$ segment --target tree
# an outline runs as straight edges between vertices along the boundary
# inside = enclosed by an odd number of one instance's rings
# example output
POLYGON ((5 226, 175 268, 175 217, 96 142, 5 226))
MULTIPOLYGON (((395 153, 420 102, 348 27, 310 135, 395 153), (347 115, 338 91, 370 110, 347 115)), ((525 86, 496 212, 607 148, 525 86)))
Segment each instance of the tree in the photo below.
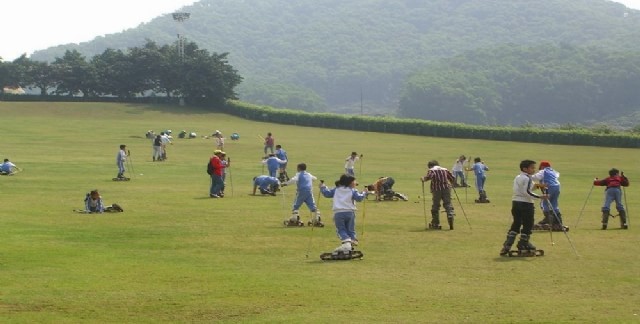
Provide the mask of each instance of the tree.
POLYGON ((186 57, 183 65, 184 69, 184 80, 180 91, 186 100, 191 100, 197 103, 205 102, 218 104, 223 103, 229 99, 237 99, 237 95, 234 90, 236 86, 240 84, 242 78, 232 66, 228 64, 227 53, 218 54, 214 53, 210 55, 207 50, 200 50, 194 47, 189 51, 184 51, 190 55, 187 59, 186 57))
POLYGON ((95 70, 77 50, 69 51, 67 50, 62 58, 57 58, 52 64, 53 69, 56 80, 56 94, 65 94, 71 96, 82 94, 85 97, 90 97, 95 95, 97 84, 95 77, 95 70))

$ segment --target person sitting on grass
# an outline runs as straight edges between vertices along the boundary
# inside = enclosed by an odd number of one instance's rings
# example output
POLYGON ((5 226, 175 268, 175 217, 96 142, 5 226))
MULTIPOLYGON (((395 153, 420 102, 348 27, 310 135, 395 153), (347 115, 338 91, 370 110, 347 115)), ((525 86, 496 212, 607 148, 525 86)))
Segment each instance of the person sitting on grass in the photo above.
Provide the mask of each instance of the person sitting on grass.
POLYGON ((85 202, 85 209, 82 213, 99 213, 101 214, 105 212, 124 212, 121 206, 115 203, 109 206, 105 206, 101 196, 97 189, 95 189, 86 194, 84 202, 85 202))
POLYGON ((14 173, 20 169, 13 163, 8 160, 10 159, 5 158, 3 163, 0 166, 0 174, 5 175, 10 175, 14 173))
POLYGON ((97 189, 95 189, 86 194, 85 201, 85 212, 88 213, 103 213, 105 209, 103 203, 102 198, 97 189))

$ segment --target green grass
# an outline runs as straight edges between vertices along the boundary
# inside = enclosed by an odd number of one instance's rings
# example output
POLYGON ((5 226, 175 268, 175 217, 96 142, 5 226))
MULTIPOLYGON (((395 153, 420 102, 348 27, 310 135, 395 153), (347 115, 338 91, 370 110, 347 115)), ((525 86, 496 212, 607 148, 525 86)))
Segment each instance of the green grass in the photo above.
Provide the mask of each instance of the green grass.
POLYGON ((0 103, 2 126, 1 158, 8 157, 25 171, 11 177, 0 177, 0 316, 2 322, 21 323, 44 322, 315 322, 399 322, 639 322, 640 302, 638 290, 640 279, 638 202, 634 176, 640 156, 638 150, 446 139, 297 127, 246 121, 234 117, 197 110, 180 112, 175 107, 92 103, 0 103), (345 157, 353 150, 364 154, 359 183, 369 183, 383 175, 396 178, 395 190, 409 195, 410 202, 368 202, 360 205, 356 223, 365 257, 362 261, 320 262, 318 255, 339 245, 331 224, 331 200, 319 198, 327 228, 283 228, 282 220, 289 215, 293 188, 285 188, 285 197, 251 197, 251 178, 261 173, 262 137, 270 131, 289 153, 291 167, 306 161, 312 174, 331 183, 341 174, 345 157), (511 189, 520 159, 549 160, 562 176, 561 206, 578 258, 562 233, 553 233, 554 246, 548 232, 534 233, 532 242, 547 252, 543 258, 502 258, 497 255, 510 223, 511 189), (490 168, 486 186, 491 203, 476 205, 474 191, 457 190, 472 229, 467 223, 457 202, 456 230, 425 231, 424 200, 430 210, 430 195, 423 199, 419 179, 424 174, 427 160, 436 159, 449 169, 458 155, 481 156, 490 168), (610 222, 611 231, 598 230, 603 188, 595 188, 587 201, 593 177, 604 177, 612 166, 625 171, 632 181, 626 195, 631 223, 629 231, 617 230, 617 218, 610 222), (240 133, 240 141, 227 140, 226 150, 233 161, 226 199, 208 199, 209 180, 204 168, 215 147, 213 140, 200 138, 217 130, 240 133), (197 139, 175 139, 167 162, 151 163, 151 142, 143 137, 148 129, 198 132, 197 139), (126 210, 120 214, 84 215, 71 212, 81 207, 85 192, 98 187, 107 204, 118 203, 126 210), (135 172, 131 182, 112 182, 116 172, 115 157, 120 143, 128 144, 135 172), (578 229, 573 227, 586 200, 586 205, 578 229))

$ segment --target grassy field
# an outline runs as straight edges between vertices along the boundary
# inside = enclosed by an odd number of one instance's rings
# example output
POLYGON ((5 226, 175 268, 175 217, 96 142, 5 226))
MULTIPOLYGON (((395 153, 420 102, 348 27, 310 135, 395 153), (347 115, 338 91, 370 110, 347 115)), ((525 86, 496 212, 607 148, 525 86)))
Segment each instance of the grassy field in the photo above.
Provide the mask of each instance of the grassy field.
POLYGON ((177 107, 88 103, 0 103, 1 131, 0 158, 8 157, 25 171, 0 181, 0 321, 12 323, 109 322, 310 322, 314 323, 425 322, 640 322, 640 259, 637 180, 639 150, 446 139, 309 128, 254 122, 204 111, 177 112, 177 107), (306 161, 312 174, 333 184, 343 170, 344 159, 352 150, 365 155, 357 169, 360 184, 373 182, 379 175, 396 178, 394 189, 409 196, 410 202, 367 202, 358 206, 357 226, 365 258, 359 261, 321 262, 318 256, 340 244, 331 225, 331 200, 320 197, 319 203, 327 228, 283 228, 282 220, 289 215, 294 192, 289 186, 277 197, 251 195, 252 177, 261 174, 262 136, 271 131, 290 156, 291 166, 306 161), (532 241, 547 254, 540 258, 506 258, 497 256, 510 222, 512 180, 517 173, 520 159, 549 160, 562 176, 561 206, 577 256, 563 233, 534 232, 532 241), (458 155, 480 156, 490 168, 486 185, 491 204, 474 204, 475 190, 457 189, 469 226, 457 201, 456 230, 425 231, 425 205, 429 214, 431 196, 423 197, 419 177, 425 174, 426 161, 436 159, 449 169, 458 155), (605 177, 612 166, 625 171, 632 184, 627 190, 630 230, 618 230, 618 218, 610 220, 610 230, 601 231, 599 221, 603 190, 590 184, 594 177, 605 177), (228 140, 225 150, 233 161, 225 199, 208 199, 209 180, 204 168, 215 147, 213 140, 200 138, 218 129, 228 136, 235 131, 241 136, 239 141, 228 140), (87 215, 71 212, 82 207, 85 193, 97 187, 107 204, 119 203, 126 212, 117 214, 87 215), (147 130, 171 129, 175 138, 166 162, 151 162, 152 143, 143 136, 147 130), (119 144, 128 144, 134 171, 129 182, 112 182, 117 172, 115 158, 119 144), (199 134, 196 139, 177 139, 182 129, 199 134), (575 225, 584 205, 584 212, 576 229, 575 225))

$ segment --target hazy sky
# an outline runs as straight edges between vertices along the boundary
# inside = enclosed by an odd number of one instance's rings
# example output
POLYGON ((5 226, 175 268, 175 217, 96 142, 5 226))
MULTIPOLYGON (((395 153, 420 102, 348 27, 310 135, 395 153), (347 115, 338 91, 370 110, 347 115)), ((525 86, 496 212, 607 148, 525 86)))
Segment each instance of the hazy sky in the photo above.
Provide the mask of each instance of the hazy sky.
POLYGON ((62 44, 83 42, 91 40, 96 37, 120 32, 147 22, 158 16, 174 12, 197 1, 193 0, 36 0, 6 0, 0 6, 0 29, 2 33, 0 40, 0 56, 5 61, 11 61, 25 53, 29 55, 35 51, 62 44))
MULTIPOLYGON (((5 61, 11 61, 25 53, 29 55, 36 51, 63 44, 89 41, 96 37, 120 32, 127 29, 136 27, 141 23, 145 23, 160 15, 174 12, 185 6, 193 4, 196 0, 110 0, 106 1, 84 0, 6 0, 0 6, 1 13, 0 26, 2 33, 0 45, 0 56, 5 61)), ((617 0, 628 7, 640 10, 640 0, 617 0)))

